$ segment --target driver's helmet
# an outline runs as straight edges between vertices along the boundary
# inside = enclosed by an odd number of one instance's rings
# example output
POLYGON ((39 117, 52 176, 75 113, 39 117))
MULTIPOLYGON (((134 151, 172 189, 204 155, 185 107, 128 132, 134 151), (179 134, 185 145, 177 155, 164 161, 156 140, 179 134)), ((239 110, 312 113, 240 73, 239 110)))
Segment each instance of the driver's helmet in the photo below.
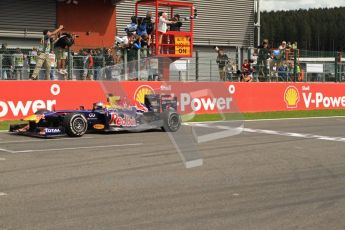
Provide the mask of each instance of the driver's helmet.
POLYGON ((98 109, 104 109, 105 107, 104 103, 102 102, 96 102, 95 104, 94 102, 93 109, 97 110, 98 109))

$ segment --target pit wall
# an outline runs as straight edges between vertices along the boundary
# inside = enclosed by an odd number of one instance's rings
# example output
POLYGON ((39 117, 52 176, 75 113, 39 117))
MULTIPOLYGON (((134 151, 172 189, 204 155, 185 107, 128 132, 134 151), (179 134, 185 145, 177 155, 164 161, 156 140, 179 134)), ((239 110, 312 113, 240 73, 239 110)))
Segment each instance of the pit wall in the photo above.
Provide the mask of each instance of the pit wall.
POLYGON ((77 109, 81 106, 92 109, 92 103, 100 101, 106 102, 108 95, 120 96, 124 105, 135 105, 140 107, 140 103, 144 103, 144 95, 156 93, 167 94, 174 94, 178 99, 178 112, 182 114, 206 114, 240 112, 245 113, 302 110, 320 110, 345 109, 345 84, 329 83, 235 83, 211 83, 151 82, 124 82, 72 81, 1 81, 0 86, 1 91, 0 98, 0 120, 7 120, 20 119, 40 109, 56 110, 77 109))

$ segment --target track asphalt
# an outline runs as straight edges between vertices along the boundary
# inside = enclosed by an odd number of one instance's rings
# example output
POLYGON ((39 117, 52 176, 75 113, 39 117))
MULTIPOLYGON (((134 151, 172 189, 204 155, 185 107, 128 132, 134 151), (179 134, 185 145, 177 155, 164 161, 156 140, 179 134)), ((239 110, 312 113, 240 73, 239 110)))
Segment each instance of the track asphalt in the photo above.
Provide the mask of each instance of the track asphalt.
MULTIPOLYGON (((89 134, 81 138, 60 138, 47 140, 0 133, 0 230, 25 229, 154 229, 179 229, 183 230, 198 229, 259 229, 283 230, 288 229, 328 229, 345 229, 345 118, 328 118, 326 119, 310 119, 245 122, 244 131, 238 135, 199 144, 199 150, 203 160, 203 166, 190 169, 185 168, 168 135, 159 131, 140 133, 124 133, 101 135, 89 134)), ((207 126, 199 128, 207 130, 207 126)))

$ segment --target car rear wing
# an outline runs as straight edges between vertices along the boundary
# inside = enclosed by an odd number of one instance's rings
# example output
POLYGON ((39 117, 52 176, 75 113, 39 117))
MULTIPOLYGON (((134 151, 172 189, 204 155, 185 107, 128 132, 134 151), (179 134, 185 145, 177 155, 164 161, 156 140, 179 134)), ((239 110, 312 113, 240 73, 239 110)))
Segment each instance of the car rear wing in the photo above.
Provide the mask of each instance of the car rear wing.
POLYGON ((177 112, 177 97, 172 95, 165 95, 154 94, 150 95, 145 95, 145 105, 150 112, 154 112, 159 113, 171 110, 173 110, 177 112))

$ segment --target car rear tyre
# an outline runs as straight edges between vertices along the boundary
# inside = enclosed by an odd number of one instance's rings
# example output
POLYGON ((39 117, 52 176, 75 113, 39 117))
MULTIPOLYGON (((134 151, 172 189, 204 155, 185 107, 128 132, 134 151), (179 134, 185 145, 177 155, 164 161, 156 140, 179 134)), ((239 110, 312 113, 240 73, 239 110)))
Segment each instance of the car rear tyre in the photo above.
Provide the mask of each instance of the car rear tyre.
POLYGON ((69 137, 79 137, 83 136, 86 132, 88 128, 87 120, 86 119, 83 115, 78 113, 73 113, 75 114, 71 114, 67 115, 64 119, 64 123, 65 131, 69 137))
POLYGON ((174 132, 178 131, 181 125, 181 119, 180 115, 175 112, 171 112, 163 114, 163 120, 164 124, 162 128, 164 132, 174 132))

